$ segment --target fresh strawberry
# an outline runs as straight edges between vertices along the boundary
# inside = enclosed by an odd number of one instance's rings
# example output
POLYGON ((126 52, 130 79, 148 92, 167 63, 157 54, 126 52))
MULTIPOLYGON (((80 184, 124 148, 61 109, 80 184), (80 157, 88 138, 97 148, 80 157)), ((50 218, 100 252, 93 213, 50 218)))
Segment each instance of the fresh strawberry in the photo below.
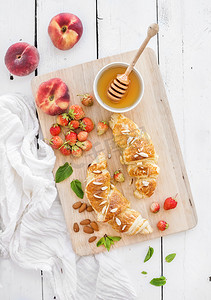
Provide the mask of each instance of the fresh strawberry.
POLYGON ((87 140, 83 141, 85 142, 77 142, 77 146, 79 146, 82 150, 87 151, 88 151, 92 148, 92 144, 91 141, 87 140))
POLYGON ((169 224, 165 221, 162 220, 157 223, 157 228, 161 231, 162 231, 166 230, 169 226, 169 224))
POLYGON ((72 147, 72 155, 75 157, 81 157, 83 152, 82 149, 75 145, 75 146, 72 147))
POLYGON ((87 93, 80 95, 76 95, 82 97, 81 99, 81 103, 85 106, 92 106, 93 104, 93 100, 94 100, 93 96, 87 93))
POLYGON ((69 123, 69 128, 73 130, 77 129, 78 127, 79 129, 79 125, 80 125, 78 120, 71 120, 69 123))
POLYGON ((59 136, 53 136, 50 141, 50 144, 53 149, 58 149, 63 145, 63 141, 61 137, 59 136))
POLYGON ((173 209, 177 206, 177 202, 175 198, 170 197, 166 199, 164 203, 164 210, 168 210, 173 209))
POLYGON ((104 121, 100 121, 99 123, 98 121, 97 128, 97 134, 100 135, 104 134, 108 129, 109 127, 108 126, 108 122, 104 121))
POLYGON ((50 129, 50 132, 52 136, 56 136, 60 134, 61 130, 60 126, 57 124, 53 124, 50 129))
POLYGON ((76 144, 77 140, 77 134, 73 131, 69 131, 65 136, 65 140, 66 140, 68 144, 72 146, 76 144))
POLYGON ((68 156, 71 154, 71 148, 68 144, 64 144, 61 148, 60 146, 60 151, 63 155, 68 156))
POLYGON ((69 122, 69 117, 67 113, 63 113, 63 114, 57 116, 57 123, 61 126, 67 126, 69 122))
POLYGON ((115 181, 120 182, 124 182, 125 180, 123 173, 122 174, 121 170, 116 170, 118 171, 115 171, 113 176, 115 181))
POLYGON ((88 134, 88 132, 84 131, 82 131, 78 133, 77 137, 78 141, 83 142, 86 140, 87 140, 88 134))
POLYGON ((85 117, 85 114, 82 107, 78 105, 72 105, 71 107, 70 105, 69 113, 68 113, 71 119, 78 120, 79 120, 85 117))
POLYGON ((80 122, 80 128, 85 131, 87 132, 91 132, 92 131, 94 127, 94 123, 93 122, 90 118, 86 117, 80 122))
POLYGON ((160 208, 160 207, 159 203, 155 202, 153 202, 150 207, 150 209, 152 213, 156 213, 159 212, 160 208))

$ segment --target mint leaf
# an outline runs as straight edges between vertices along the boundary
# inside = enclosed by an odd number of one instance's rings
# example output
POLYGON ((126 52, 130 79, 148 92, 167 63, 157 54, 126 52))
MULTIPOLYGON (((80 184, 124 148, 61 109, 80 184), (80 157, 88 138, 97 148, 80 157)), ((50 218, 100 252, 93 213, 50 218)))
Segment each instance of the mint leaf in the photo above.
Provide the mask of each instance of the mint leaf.
POLYGON ((80 199, 83 199, 84 195, 84 193, 82 189, 81 183, 77 178, 75 181, 74 179, 71 183, 71 187, 72 189, 75 193, 80 199))
POLYGON ((149 249, 145 257, 144 262, 148 261, 152 256, 154 252, 154 249, 153 248, 149 246, 149 249))
POLYGON ((108 252, 110 249, 111 245, 114 245, 114 241, 118 241, 122 238, 121 237, 115 236, 107 236, 106 234, 96 243, 97 247, 98 247, 102 245, 104 245, 108 252))
POLYGON ((159 277, 161 278, 154 278, 150 281, 150 285, 151 284, 155 286, 162 286, 166 284, 166 278, 163 276, 159 277))
POLYGON ((171 253, 173 254, 169 254, 169 255, 165 257, 166 262, 170 263, 175 257, 176 255, 176 253, 171 253))
POLYGON ((67 161, 64 165, 59 167, 56 172, 55 178, 55 182, 58 183, 59 183, 64 180, 68 178, 73 172, 73 170, 71 166, 67 161))
POLYGON ((140 272, 145 275, 148 273, 145 271, 140 272))

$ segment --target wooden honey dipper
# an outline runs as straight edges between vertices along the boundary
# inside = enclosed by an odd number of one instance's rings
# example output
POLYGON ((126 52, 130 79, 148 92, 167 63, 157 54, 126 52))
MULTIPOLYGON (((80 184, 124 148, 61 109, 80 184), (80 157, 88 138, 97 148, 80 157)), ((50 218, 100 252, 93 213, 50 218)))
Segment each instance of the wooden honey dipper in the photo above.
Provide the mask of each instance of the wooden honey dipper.
POLYGON ((127 68, 124 74, 119 74, 111 83, 108 89, 107 94, 110 99, 114 102, 118 102, 122 99, 126 92, 129 86, 130 81, 129 80, 129 75, 133 69, 138 59, 144 50, 151 38, 157 34, 159 30, 159 25, 155 23, 150 25, 147 32, 147 36, 140 47, 135 56, 133 60, 127 68))

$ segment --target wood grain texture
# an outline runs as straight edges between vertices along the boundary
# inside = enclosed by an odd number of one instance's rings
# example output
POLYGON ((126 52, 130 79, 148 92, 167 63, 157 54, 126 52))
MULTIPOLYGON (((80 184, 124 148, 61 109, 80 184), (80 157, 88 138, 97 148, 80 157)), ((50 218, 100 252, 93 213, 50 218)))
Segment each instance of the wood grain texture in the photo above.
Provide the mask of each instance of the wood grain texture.
MULTIPOLYGON (((196 215, 190 189, 179 146, 163 84, 153 51, 149 48, 144 51, 142 59, 137 64, 137 69, 139 69, 144 79, 145 85, 145 93, 143 99, 138 108, 126 114, 130 118, 134 120, 140 127, 144 127, 150 135, 154 143, 156 150, 159 155, 159 164, 161 171, 158 181, 158 186, 155 193, 150 199, 140 200, 136 200, 133 195, 133 188, 128 186, 130 180, 128 177, 124 184, 118 187, 131 202, 133 208, 142 212, 143 216, 149 219, 154 229, 153 234, 145 236, 139 235, 131 237, 123 234, 121 241, 116 243, 115 247, 127 245, 186 230, 196 226, 196 215), (149 207, 152 202, 156 200, 163 203, 166 197, 170 195, 176 195, 178 192, 178 208, 173 212, 162 212, 157 215, 152 215, 149 211, 149 207), (170 225, 169 229, 162 233, 156 229, 156 224, 161 219, 165 219, 170 225)), ((85 92, 92 92, 93 79, 98 70, 103 66, 112 61, 124 61, 129 62, 134 55, 134 51, 118 55, 97 60, 37 77, 32 82, 32 86, 34 97, 40 83, 54 77, 58 77, 65 81, 70 89, 71 103, 77 103, 81 100, 75 95, 85 92)), ((86 179, 86 169, 88 165, 96 156, 102 150, 107 153, 111 153, 112 157, 108 162, 109 169, 111 174, 120 167, 119 156, 119 152, 113 142, 112 132, 108 131, 104 136, 96 138, 96 130, 90 134, 90 140, 93 141, 93 150, 84 155, 79 159, 67 158, 63 157, 57 150, 55 153, 57 158, 54 172, 66 161, 71 161, 74 171, 71 180, 78 178, 85 186, 84 180, 86 179)), ((72 209, 72 204, 78 200, 70 188, 70 178, 57 185, 67 225, 74 249, 78 255, 86 255, 103 251, 103 247, 98 248, 93 244, 88 244, 88 236, 82 232, 82 227, 79 233, 74 233, 72 228, 74 223, 86 218, 95 219, 95 214, 86 212, 80 214, 76 211, 72 209)), ((111 113, 105 110, 96 103, 93 107, 86 109, 86 114, 92 118, 96 124, 100 120, 109 119, 111 113)), ((49 129, 51 124, 55 121, 55 117, 48 116, 38 109, 39 118, 44 137, 49 139, 49 129)), ((117 233, 106 224, 100 224, 100 231, 96 234, 99 238, 106 233, 112 235, 117 233)), ((126 175, 126 171, 123 166, 123 168, 126 175)))

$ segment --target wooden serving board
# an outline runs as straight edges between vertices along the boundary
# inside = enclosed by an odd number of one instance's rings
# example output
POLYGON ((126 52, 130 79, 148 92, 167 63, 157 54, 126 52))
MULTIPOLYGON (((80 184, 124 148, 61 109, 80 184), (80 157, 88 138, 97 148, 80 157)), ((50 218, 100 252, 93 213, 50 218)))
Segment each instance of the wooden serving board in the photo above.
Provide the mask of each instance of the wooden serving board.
MULTIPOLYGON (((55 151, 56 161, 54 172, 67 161, 71 163, 74 171, 70 178, 58 184, 57 187, 62 205, 73 248, 78 255, 86 255, 98 253, 106 249, 102 246, 97 248, 96 243, 88 244, 88 239, 91 235, 84 233, 81 224, 79 233, 73 232, 73 226, 74 222, 80 223, 81 220, 88 218, 92 220, 96 220, 96 216, 94 212, 90 213, 86 211, 81 214, 72 208, 73 203, 80 200, 70 188, 70 182, 75 179, 79 179, 85 189, 86 171, 87 167, 102 150, 107 154, 111 153, 111 157, 108 161, 108 166, 111 174, 120 167, 123 171, 126 178, 125 182, 117 185, 118 189, 131 201, 131 207, 141 212, 144 217, 149 219, 154 231, 149 235, 142 235, 130 236, 118 234, 108 224, 100 224, 100 231, 95 233, 98 238, 96 241, 105 234, 112 235, 121 235, 123 238, 112 247, 119 247, 187 230, 193 228, 197 223, 197 217, 187 176, 178 140, 160 72, 157 64, 156 57, 152 49, 147 48, 138 62, 136 67, 141 73, 143 77, 145 85, 145 89, 144 96, 140 104, 133 110, 124 114, 136 122, 140 127, 144 127, 151 137, 159 157, 158 164, 160 168, 160 173, 157 188, 153 196, 150 198, 139 200, 134 197, 133 192, 135 188, 133 185, 129 185, 131 178, 127 175, 126 168, 120 164, 119 157, 120 153, 113 141, 112 131, 110 130, 102 136, 98 137, 95 129, 88 135, 93 144, 93 148, 78 159, 71 157, 64 157, 59 151, 55 151), (178 194, 177 198, 178 204, 176 210, 165 211, 161 208, 160 212, 156 214, 152 214, 149 209, 152 202, 157 201, 162 205, 165 199, 170 196, 174 196, 178 194), (169 224, 169 228, 163 232, 158 231, 156 225, 159 220, 166 220, 169 224)), ((134 55, 135 51, 131 51, 110 57, 100 59, 72 67, 36 77, 32 80, 32 89, 35 97, 39 84, 45 81, 58 76, 68 85, 71 99, 71 104, 80 104, 80 100, 77 94, 89 93, 93 94, 93 81, 95 76, 100 69, 107 64, 115 61, 130 62, 134 55)), ((86 115, 94 120, 95 123, 101 120, 109 120, 112 113, 105 110, 96 101, 92 107, 84 108, 86 115)), ((44 138, 50 139, 49 127, 56 121, 56 117, 48 116, 38 109, 39 118, 44 138)), ((87 202, 85 195, 83 201, 87 202)))

